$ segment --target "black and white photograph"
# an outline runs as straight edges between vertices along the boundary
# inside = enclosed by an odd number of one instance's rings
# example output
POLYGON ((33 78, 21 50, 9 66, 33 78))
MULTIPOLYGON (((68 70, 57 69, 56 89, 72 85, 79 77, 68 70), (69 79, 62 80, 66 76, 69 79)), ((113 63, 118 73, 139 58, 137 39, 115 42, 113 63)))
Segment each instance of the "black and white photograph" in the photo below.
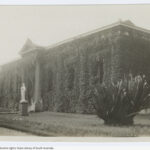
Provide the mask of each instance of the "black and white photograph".
POLYGON ((0 6, 0 136, 61 137, 150 137, 150 4, 144 5, 92 5, 34 6, 0 6))

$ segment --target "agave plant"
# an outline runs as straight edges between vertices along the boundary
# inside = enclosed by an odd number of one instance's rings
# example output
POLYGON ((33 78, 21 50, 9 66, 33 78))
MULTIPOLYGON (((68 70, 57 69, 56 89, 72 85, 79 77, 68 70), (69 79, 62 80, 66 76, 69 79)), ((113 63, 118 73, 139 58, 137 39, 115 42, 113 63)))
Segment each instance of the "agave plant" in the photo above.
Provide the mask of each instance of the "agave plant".
POLYGON ((150 105, 150 89, 148 84, 146 81, 145 76, 138 76, 134 77, 130 74, 129 77, 123 79, 115 84, 113 82, 107 85, 104 83, 96 85, 96 86, 93 91, 94 99, 94 104, 98 117, 102 118, 103 119, 105 124, 112 125, 132 125, 133 123, 133 119, 140 111, 149 107, 150 105))

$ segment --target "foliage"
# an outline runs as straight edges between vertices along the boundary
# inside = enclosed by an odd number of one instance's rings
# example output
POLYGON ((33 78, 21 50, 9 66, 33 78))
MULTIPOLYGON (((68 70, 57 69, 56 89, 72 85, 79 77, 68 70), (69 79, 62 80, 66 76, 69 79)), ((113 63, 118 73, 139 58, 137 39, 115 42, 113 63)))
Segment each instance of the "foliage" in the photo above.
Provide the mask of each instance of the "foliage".
POLYGON ((33 96, 34 80, 34 65, 33 58, 29 60, 20 60, 20 59, 11 63, 2 66, 2 69, 0 73, 0 107, 2 107, 7 109, 10 111, 18 111, 19 109, 19 105, 21 94, 20 96, 20 91, 21 83, 24 82, 25 82, 26 88, 27 90, 26 95, 26 99, 30 101, 33 96))
POLYGON ((105 123, 105 124, 114 125, 129 125, 133 124, 133 119, 137 114, 139 112, 143 109, 149 108, 150 104, 150 88, 147 82, 146 81, 145 76, 139 76, 133 77, 132 75, 128 75, 130 76, 123 79, 115 84, 113 82, 107 85, 105 83, 96 85, 93 91, 95 106, 94 104, 98 117, 103 119, 105 123))

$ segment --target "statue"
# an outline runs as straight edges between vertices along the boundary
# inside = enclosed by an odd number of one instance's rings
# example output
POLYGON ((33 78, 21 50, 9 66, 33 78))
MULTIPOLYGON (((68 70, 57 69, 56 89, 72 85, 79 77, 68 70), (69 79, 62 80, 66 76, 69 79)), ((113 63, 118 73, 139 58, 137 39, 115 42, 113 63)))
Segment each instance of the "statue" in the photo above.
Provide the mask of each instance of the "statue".
POLYGON ((21 95, 20 108, 20 112, 22 116, 28 116, 29 115, 28 112, 28 102, 25 98, 25 96, 26 88, 24 83, 22 83, 21 90, 21 95))
POLYGON ((19 102, 26 102, 25 96, 26 88, 24 83, 22 83, 21 90, 21 101, 19 102))

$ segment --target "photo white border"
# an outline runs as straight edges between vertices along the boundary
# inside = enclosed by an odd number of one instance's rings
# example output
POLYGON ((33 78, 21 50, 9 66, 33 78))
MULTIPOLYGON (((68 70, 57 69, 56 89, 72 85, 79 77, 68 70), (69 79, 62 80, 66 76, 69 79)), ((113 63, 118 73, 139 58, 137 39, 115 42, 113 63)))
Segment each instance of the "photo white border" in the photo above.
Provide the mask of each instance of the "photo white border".
MULTIPOLYGON (((70 149, 72 145, 72 150, 80 148, 88 150, 91 149, 96 149, 96 150, 100 148, 103 150, 119 150, 132 149, 140 150, 144 149, 145 150, 149 150, 150 146, 150 137, 122 138, 124 137, 117 138, 111 137, 113 138, 101 137, 67 137, 53 137, 18 137, 20 136, 12 137, 0 136, 0 146, 8 146, 15 145, 20 146, 20 145, 24 146, 31 145, 42 145, 53 146, 55 150, 59 149, 63 150, 70 149), (91 141, 94 144, 91 144, 91 145, 95 144, 95 148, 90 146, 91 141), (29 142, 29 141, 33 141, 34 142, 29 142), (74 147, 75 145, 76 143, 76 147, 74 147), (74 143, 71 142, 76 142, 74 143)), ((0 0, 0 5, 87 5, 106 4, 150 4, 150 0, 0 0)))
POLYGON ((0 5, 87 5, 104 4, 150 4, 150 0, 0 0, 0 5))

